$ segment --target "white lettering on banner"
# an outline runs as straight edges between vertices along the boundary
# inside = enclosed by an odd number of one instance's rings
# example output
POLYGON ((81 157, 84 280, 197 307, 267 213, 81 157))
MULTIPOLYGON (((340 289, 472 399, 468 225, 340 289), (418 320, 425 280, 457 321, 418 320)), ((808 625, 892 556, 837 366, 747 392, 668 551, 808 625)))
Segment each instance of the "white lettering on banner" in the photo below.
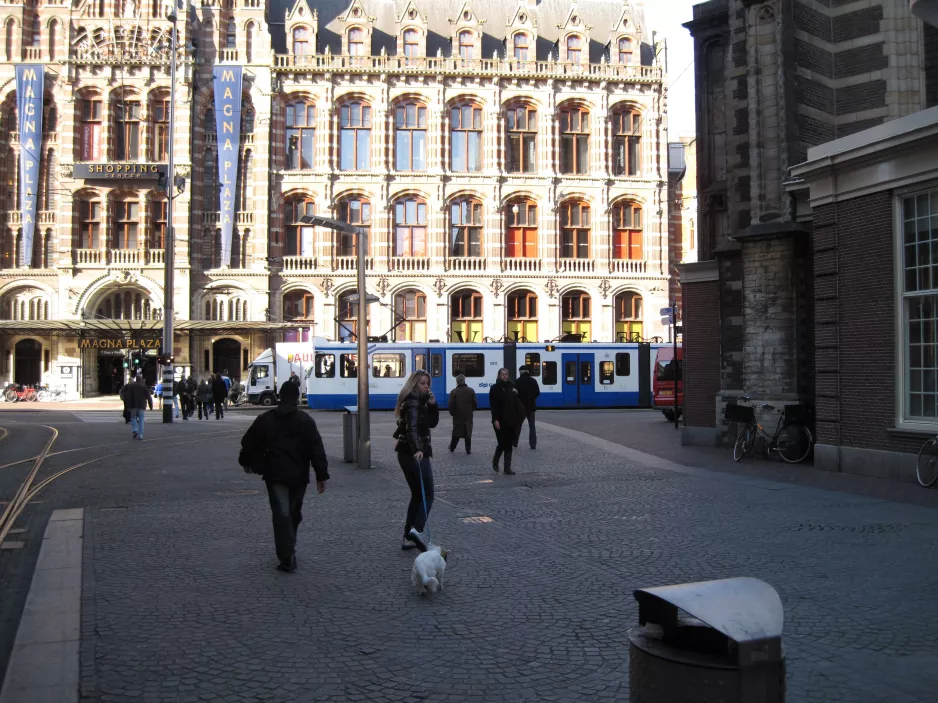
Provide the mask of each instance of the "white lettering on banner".
POLYGON ((233 234, 234 206, 233 189, 236 187, 240 137, 240 124, 243 68, 239 66, 233 67, 215 67, 213 71, 216 125, 216 140, 219 145, 217 157, 218 161, 219 179, 221 186, 221 265, 231 265, 231 246, 233 234))
POLYGON ((23 234, 21 243, 20 258, 21 265, 30 265, 33 257, 33 247, 35 232, 35 213, 37 206, 37 190, 34 186, 38 183, 38 178, 41 154, 36 146, 40 139, 42 120, 42 97, 44 90, 44 71, 42 65, 20 64, 15 67, 15 79, 16 87, 19 140, 24 153, 20 159, 20 208, 23 218, 23 234))

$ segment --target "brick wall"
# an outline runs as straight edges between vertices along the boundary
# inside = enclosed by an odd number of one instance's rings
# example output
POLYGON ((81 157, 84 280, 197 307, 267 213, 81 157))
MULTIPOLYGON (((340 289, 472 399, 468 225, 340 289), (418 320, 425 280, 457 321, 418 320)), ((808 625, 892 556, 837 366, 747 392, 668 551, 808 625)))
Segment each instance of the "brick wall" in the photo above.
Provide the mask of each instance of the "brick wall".
POLYGON ((720 282, 713 282, 683 284, 684 317, 683 330, 684 416, 686 425, 693 427, 715 427, 716 413, 715 399, 720 390, 721 377, 720 362, 720 282))
POLYGON ((744 327, 743 306, 742 257, 737 253, 724 256, 719 259, 721 313, 719 320, 722 356, 722 389, 727 390, 743 390, 743 331, 744 327))

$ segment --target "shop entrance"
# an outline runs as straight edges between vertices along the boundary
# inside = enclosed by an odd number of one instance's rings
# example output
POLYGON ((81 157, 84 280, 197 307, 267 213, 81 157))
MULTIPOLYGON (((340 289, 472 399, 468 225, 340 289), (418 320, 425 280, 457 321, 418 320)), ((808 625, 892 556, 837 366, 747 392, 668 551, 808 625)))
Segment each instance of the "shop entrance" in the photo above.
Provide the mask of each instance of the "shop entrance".
POLYGON ((124 363, 125 353, 117 350, 99 353, 97 358, 98 380, 98 392, 103 395, 117 394, 124 383, 124 363))
POLYGON ((25 339, 16 343, 14 350, 15 365, 14 370, 14 382, 23 385, 38 385, 41 381, 42 346, 39 341, 32 339, 25 339))
POLYGON ((229 375, 234 374, 234 377, 240 377, 241 361, 241 345, 238 341, 226 338, 216 341, 213 345, 213 373, 224 373, 227 368, 229 375))

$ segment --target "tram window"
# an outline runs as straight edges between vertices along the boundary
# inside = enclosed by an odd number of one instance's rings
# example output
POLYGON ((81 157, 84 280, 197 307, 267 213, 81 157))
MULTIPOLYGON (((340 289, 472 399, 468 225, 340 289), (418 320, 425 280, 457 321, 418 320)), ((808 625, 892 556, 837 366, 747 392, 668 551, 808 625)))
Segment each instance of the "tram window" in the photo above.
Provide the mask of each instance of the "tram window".
POLYGON ((558 366, 556 361, 545 361, 543 365, 543 371, 542 384, 546 386, 552 386, 557 385, 558 375, 557 377, 558 366))
POLYGON ((316 353, 315 358, 315 374, 316 378, 335 378, 335 354, 316 353))
POLYGON ((541 374, 541 368, 540 353, 529 353, 525 355, 525 365, 527 366, 532 377, 539 377, 541 374))
POLYGON ((613 384, 614 380, 615 363, 611 361, 602 361, 600 364, 600 385, 608 385, 613 384))
POLYGON ((577 369, 577 363, 574 361, 570 361, 565 363, 565 383, 568 385, 572 385, 576 383, 577 369))
POLYGON ((592 373, 592 365, 589 361, 581 362, 581 383, 588 386, 592 381, 591 375, 592 373))
POLYGON ((414 371, 421 370, 427 370, 426 361, 426 354, 415 354, 414 371))
POLYGON ((374 377, 389 378, 402 378, 405 374, 405 354, 389 353, 382 354, 374 354, 372 357, 373 373, 374 377))
POLYGON ((342 354, 340 357, 340 376, 343 378, 357 378, 357 354, 342 354))
POLYGON ((443 361, 442 354, 431 354, 431 377, 441 377, 443 374, 443 361))
POLYGON ((628 353, 617 353, 615 360, 615 374, 618 376, 630 376, 630 369, 631 355, 628 353))
POLYGON ((452 375, 455 377, 461 374, 468 378, 475 377, 484 377, 485 373, 484 354, 454 354, 452 375))

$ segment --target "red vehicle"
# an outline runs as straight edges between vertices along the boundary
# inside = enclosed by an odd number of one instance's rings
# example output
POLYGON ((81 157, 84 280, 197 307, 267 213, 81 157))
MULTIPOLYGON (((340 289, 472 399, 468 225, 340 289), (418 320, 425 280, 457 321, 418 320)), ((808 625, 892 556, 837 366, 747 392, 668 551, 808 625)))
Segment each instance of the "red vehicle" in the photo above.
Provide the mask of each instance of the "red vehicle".
POLYGON ((668 420, 673 422, 675 418, 675 374, 677 379, 677 408, 676 417, 679 418, 682 413, 683 405, 682 358, 682 346, 676 347, 677 359, 675 360, 673 346, 658 347, 655 361, 653 385, 653 402, 655 407, 660 409, 668 420))

